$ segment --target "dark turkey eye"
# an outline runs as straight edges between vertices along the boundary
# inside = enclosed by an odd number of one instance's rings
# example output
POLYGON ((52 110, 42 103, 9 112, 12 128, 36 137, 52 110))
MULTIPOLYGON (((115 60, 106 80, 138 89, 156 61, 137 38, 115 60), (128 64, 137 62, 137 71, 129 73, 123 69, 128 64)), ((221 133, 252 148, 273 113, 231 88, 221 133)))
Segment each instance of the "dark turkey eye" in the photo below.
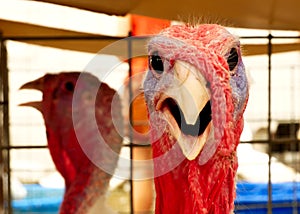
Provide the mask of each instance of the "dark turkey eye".
POLYGON ((232 71, 236 66, 238 62, 239 56, 238 58, 238 54, 236 48, 232 48, 230 51, 229 58, 228 56, 227 62, 229 66, 229 70, 232 71))
POLYGON ((164 63, 162 59, 159 55, 158 52, 154 52, 153 54, 149 56, 149 62, 150 68, 156 72, 158 74, 162 74, 164 70, 164 63))
POLYGON ((71 82, 66 82, 65 85, 65 89, 71 92, 75 91, 74 90, 74 84, 71 82))

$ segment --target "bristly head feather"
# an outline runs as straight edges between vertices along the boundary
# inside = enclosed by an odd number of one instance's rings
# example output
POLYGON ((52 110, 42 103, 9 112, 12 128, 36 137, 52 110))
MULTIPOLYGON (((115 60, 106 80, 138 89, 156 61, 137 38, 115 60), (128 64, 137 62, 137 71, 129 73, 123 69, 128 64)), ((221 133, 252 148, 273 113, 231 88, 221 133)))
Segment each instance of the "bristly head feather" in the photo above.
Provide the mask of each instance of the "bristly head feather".
POLYGON ((185 24, 191 27, 195 27, 202 24, 217 24, 219 25, 231 27, 233 25, 227 20, 226 19, 211 15, 208 14, 199 16, 199 15, 189 13, 189 15, 185 16, 179 16, 178 19, 178 23, 185 24))

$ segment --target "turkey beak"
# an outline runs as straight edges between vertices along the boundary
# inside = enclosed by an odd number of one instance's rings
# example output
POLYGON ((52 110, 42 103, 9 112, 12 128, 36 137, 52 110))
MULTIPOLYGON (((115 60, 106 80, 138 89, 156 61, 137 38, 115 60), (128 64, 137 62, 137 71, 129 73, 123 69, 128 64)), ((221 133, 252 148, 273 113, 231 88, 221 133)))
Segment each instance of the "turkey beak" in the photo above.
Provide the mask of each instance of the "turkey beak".
MULTIPOLYGON (((33 89, 38 90, 42 92, 44 88, 44 77, 42 77, 37 79, 24 84, 24 85, 21 86, 19 90, 26 89, 33 89)), ((42 112, 42 103, 39 101, 31 101, 33 102, 28 102, 19 104, 19 106, 25 106, 32 107, 42 112)))
POLYGON ((41 77, 37 79, 26 83, 20 87, 20 90, 25 89, 33 89, 43 91, 44 87, 44 81, 45 77, 41 77))
POLYGON ((181 109, 186 120, 187 124, 195 124, 199 114, 209 100, 210 98, 208 91, 206 87, 207 84, 205 79, 195 67, 185 62, 181 61, 177 61, 174 66, 175 82, 177 82, 175 85, 176 88, 171 88, 166 94, 175 99, 181 109), (199 76, 195 75, 199 74, 199 76))
POLYGON ((19 104, 19 106, 32 107, 40 111, 41 113, 42 111, 42 109, 41 102, 35 101, 37 102, 32 101, 34 102, 28 102, 19 104))
POLYGON ((175 80, 171 88, 167 89, 160 98, 156 107, 162 111, 166 117, 171 129, 172 135, 176 138, 183 153, 187 159, 192 160, 198 156, 208 138, 210 132, 211 122, 210 93, 207 87, 207 82, 205 79, 195 67, 188 63, 181 61, 176 61, 173 69, 175 80), (202 116, 204 111, 202 110, 209 108, 209 112, 204 114, 210 114, 204 116, 209 118, 203 123, 202 116), (174 109, 178 109, 178 113, 174 113, 174 109), (201 131, 200 125, 203 126, 201 131))

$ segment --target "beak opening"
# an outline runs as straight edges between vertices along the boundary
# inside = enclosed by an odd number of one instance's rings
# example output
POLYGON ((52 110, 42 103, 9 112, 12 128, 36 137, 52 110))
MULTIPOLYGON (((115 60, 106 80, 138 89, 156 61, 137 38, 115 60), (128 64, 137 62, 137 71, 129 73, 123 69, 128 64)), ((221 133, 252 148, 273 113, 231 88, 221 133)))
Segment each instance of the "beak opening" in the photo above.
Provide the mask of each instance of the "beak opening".
MULTIPOLYGON (((28 89, 32 89, 36 90, 43 91, 44 87, 44 83, 45 77, 42 77, 37 79, 26 83, 19 88, 19 90, 28 89)), ((19 106, 32 107, 42 112, 42 102, 38 101, 30 101, 32 102, 28 102, 19 104, 19 106)))
POLYGON ((196 118, 196 120, 194 124, 189 124, 186 120, 185 114, 177 103, 173 98, 167 98, 163 101, 162 106, 162 108, 164 108, 168 109, 175 120, 179 128, 183 134, 192 136, 196 137, 199 136, 203 133, 210 122, 212 118, 211 117, 211 105, 210 100, 208 100, 204 107, 200 112, 196 118))

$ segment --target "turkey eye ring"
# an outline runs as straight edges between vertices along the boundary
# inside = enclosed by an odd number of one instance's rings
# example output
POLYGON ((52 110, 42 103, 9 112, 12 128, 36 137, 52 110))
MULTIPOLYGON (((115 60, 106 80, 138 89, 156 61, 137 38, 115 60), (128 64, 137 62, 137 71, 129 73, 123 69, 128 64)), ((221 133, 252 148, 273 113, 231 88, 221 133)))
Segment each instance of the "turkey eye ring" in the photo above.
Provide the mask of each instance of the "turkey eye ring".
POLYGON ((159 75, 161 75, 164 71, 164 60, 159 55, 157 51, 153 53, 149 56, 149 66, 150 70, 154 72, 156 76, 159 75))
POLYGON ((229 56, 227 60, 227 61, 229 68, 230 71, 233 71, 236 66, 237 66, 239 58, 238 53, 236 48, 232 48, 230 51, 229 56))

